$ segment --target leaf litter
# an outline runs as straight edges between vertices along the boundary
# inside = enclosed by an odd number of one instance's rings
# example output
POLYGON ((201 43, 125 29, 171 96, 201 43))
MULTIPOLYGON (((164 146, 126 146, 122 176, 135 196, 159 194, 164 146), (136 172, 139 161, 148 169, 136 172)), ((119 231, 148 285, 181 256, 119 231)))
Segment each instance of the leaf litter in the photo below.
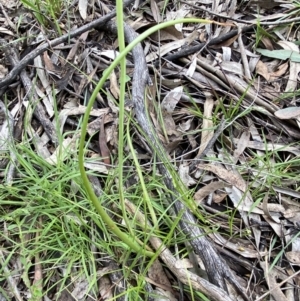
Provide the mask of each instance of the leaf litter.
MULTIPOLYGON (((153 85, 148 87, 145 96, 151 121, 170 161, 193 200, 194 214, 201 213, 198 223, 203 226, 211 243, 247 292, 248 300, 262 300, 267 296, 273 300, 299 300, 299 259, 300 245, 298 236, 300 227, 299 176, 299 57, 297 18, 299 6, 296 1, 208 1, 169 3, 154 1, 135 3, 135 9, 125 9, 126 21, 138 34, 160 22, 189 16, 210 19, 221 23, 207 24, 177 24, 152 35, 143 43, 145 56, 153 85), (226 125, 214 144, 210 145, 222 116, 227 120, 226 125), (209 145, 209 149, 193 171, 188 166, 205 151, 209 145)), ((14 189, 25 173, 20 164, 19 145, 30 145, 37 158, 26 157, 36 162, 41 159, 57 167, 70 159, 76 163, 81 120, 86 110, 86 105, 100 76, 118 54, 116 36, 108 31, 90 29, 38 54, 13 76, 13 80, 9 84, 1 84, 12 70, 41 44, 58 37, 52 22, 38 25, 34 14, 29 8, 17 2, 1 1, 0 56, 1 81, 0 139, 2 189, 8 185, 14 189), (57 139, 54 128, 58 125, 62 139, 57 139)), ((119 300, 132 283, 115 272, 123 266, 129 267, 131 259, 124 263, 117 249, 112 254, 101 254, 95 263, 99 284, 91 283, 77 260, 71 270, 53 265, 48 269, 41 259, 52 255, 47 249, 25 259, 19 252, 20 240, 11 230, 17 226, 13 217, 18 215, 29 224, 31 215, 23 205, 9 206, 6 200, 15 198, 12 191, 0 198, 2 214, 1 258, 2 272, 0 296, 4 300, 28 300, 34 298, 49 300, 79 300, 110 299, 115 294, 119 300), (55 284, 50 290, 50 283, 58 283, 64 279, 62 286, 55 284), (32 261, 35 268, 29 270, 32 261), (37 298, 35 289, 41 293, 37 298), (122 283, 117 294, 118 283, 122 283)), ((168 245, 153 233, 148 237, 152 248, 164 250, 144 274, 142 265, 134 269, 132 277, 145 276, 144 292, 154 300, 174 300, 193 299, 191 287, 219 301, 220 295, 212 295, 205 287, 210 285, 202 260, 182 238, 173 245, 168 245)), ((115 175, 118 149, 117 130, 118 126, 119 70, 115 69, 104 86, 90 115, 88 130, 86 169, 93 173, 90 179, 99 195, 104 195, 101 186, 107 177, 115 175)), ((66 33, 112 11, 115 3, 95 3, 94 7, 81 0, 65 8, 58 17, 61 30, 66 33)), ((146 139, 136 126, 131 125, 132 138, 144 174, 155 170, 154 162, 146 139)), ((128 111, 132 110, 130 102, 134 61, 129 54, 126 59, 128 80, 126 93, 128 111)), ((128 211, 137 216, 138 226, 149 223, 138 207, 125 200, 128 211)), ((28 245, 31 239, 41 240, 38 234, 42 223, 48 228, 46 215, 31 225, 37 229, 35 236, 27 235, 24 244, 28 245)), ((238 300, 238 296, 229 288, 219 294, 226 300, 238 300)), ((79 217, 66 214, 65 223, 84 226, 79 217)), ((136 182, 136 174, 130 166, 126 186, 136 182)), ((124 152, 129 157, 125 164, 130 164, 131 154, 125 145, 124 152)), ((163 192, 153 188, 151 194, 156 195, 163 192)), ((92 248, 97 249, 97 243, 94 239, 92 248)), ((165 221, 162 228, 171 226, 165 221)), ((87 221, 93 227, 95 221, 87 221)), ((108 204, 107 210, 114 211, 108 204)), ((36 170, 41 172, 36 163, 36 170)))

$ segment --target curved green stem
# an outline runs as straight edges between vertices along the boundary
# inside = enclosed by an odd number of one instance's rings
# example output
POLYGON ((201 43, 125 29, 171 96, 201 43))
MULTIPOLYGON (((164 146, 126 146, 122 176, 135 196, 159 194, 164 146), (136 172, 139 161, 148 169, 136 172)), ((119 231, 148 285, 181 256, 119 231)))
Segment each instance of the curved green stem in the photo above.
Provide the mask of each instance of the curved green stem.
MULTIPOLYGON (((90 113, 97 95, 102 88, 109 75, 120 62, 124 61, 127 54, 139 43, 153 33, 161 29, 180 23, 215 23, 212 21, 194 18, 189 18, 185 19, 181 19, 168 21, 157 25, 147 30, 139 36, 125 48, 104 72, 102 77, 95 88, 86 109, 83 120, 79 148, 79 166, 84 186, 89 197, 103 221, 113 233, 117 236, 134 251, 138 253, 142 253, 151 257, 155 254, 153 253, 142 249, 140 245, 131 237, 120 229, 112 219, 108 215, 95 194, 89 181, 84 166, 84 153, 85 139, 87 130, 87 126, 90 113)), ((119 128, 119 136, 122 131, 123 133, 123 128, 119 128)), ((118 20, 118 27, 123 26, 123 22, 120 24, 118 20)), ((117 1, 118 7, 122 1, 117 1)), ((120 9, 116 8, 119 16, 120 9)), ((119 164, 123 163, 119 158, 119 164)), ((120 14, 124 14, 122 10, 120 14)), ((124 108, 124 104, 122 103, 123 109, 124 108)), ((124 64, 120 67, 123 68, 124 64)), ((122 150, 119 152, 119 156, 122 150)))
MULTIPOLYGON (((125 207, 125 201, 123 185, 123 170, 124 154, 123 156, 124 149, 123 144, 124 146, 124 125, 125 107, 124 102, 125 104, 125 96, 126 74, 126 59, 125 57, 120 60, 120 84, 119 107, 119 120, 118 143, 118 176, 119 196, 122 213, 123 218, 126 225, 131 235, 134 235, 129 223, 125 207)), ((119 52, 123 52, 125 48, 124 26, 123 15, 123 0, 117 0, 117 24, 118 42, 119 52)))

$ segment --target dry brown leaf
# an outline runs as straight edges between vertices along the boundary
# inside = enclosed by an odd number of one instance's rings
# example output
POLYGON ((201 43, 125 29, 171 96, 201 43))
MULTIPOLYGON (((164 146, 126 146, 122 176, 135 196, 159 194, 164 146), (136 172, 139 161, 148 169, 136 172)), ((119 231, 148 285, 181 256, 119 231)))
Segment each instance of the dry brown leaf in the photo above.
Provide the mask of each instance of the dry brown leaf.
MULTIPOLYGON (((56 86, 58 90, 62 90, 66 88, 67 86, 71 81, 72 76, 75 71, 75 68, 67 67, 64 66, 62 70, 62 71, 59 72, 59 76, 57 71, 57 73, 54 74, 56 75, 61 79, 57 80, 56 81, 56 86)), ((76 86, 75 89, 76 91, 76 86)))
POLYGON ((158 6, 155 0, 150 0, 150 5, 153 17, 156 22, 159 23, 162 21, 161 14, 159 10, 158 6))
MULTIPOLYGON (((181 98, 183 89, 183 87, 177 87, 171 91, 167 93, 167 94, 163 100, 161 105, 163 118, 164 126, 166 132, 169 137, 174 136, 172 140, 171 138, 171 142, 177 141, 175 146, 177 145, 179 141, 177 138, 182 136, 180 132, 176 129, 176 125, 174 120, 172 116, 172 114, 178 102, 181 98)), ((173 149, 175 147, 170 145, 169 144, 169 148, 173 149)))
POLYGON ((279 77, 283 75, 287 72, 289 66, 288 62, 286 62, 282 64, 277 67, 276 70, 270 73, 270 81, 274 81, 275 80, 279 77))
POLYGON ((49 56, 47 51, 46 50, 43 54, 43 58, 45 65, 47 71, 50 71, 55 72, 56 70, 52 61, 50 57, 49 56))
POLYGON ((157 114, 150 112, 150 116, 157 134, 160 141, 165 145, 167 144, 167 143, 165 136, 161 133, 163 132, 161 128, 161 126, 157 119, 157 114))
POLYGON ((265 64, 260 60, 259 60, 256 66, 256 73, 261 75, 262 76, 268 81, 270 80, 270 74, 269 74, 267 65, 265 64))
POLYGON ((199 41, 202 43, 206 41, 206 31, 203 30, 203 32, 202 30, 199 36, 199 41))
POLYGON ((222 179, 226 181, 228 183, 236 187, 242 191, 242 192, 246 192, 247 188, 247 187, 244 181, 233 172, 225 169, 223 167, 212 164, 199 164, 196 166, 200 169, 206 170, 212 172, 222 179))
POLYGON ((83 91, 86 86, 87 86, 89 79, 87 76, 85 76, 81 78, 80 81, 79 85, 76 88, 76 94, 79 95, 83 95, 84 92, 83 91))
POLYGON ((195 124, 193 120, 193 118, 189 118, 181 123, 177 126, 177 131, 183 134, 183 135, 186 134, 189 141, 190 145, 192 149, 195 149, 197 146, 198 145, 196 140, 195 135, 191 134, 188 133, 189 130, 192 131, 196 128, 195 124))
POLYGON ((180 40, 184 38, 183 34, 174 27, 176 26, 169 26, 169 27, 162 29, 161 30, 156 32, 150 36, 153 40, 157 41, 176 40, 180 40))
POLYGON ((190 118, 184 121, 179 124, 178 130, 180 130, 180 131, 185 133, 191 129, 194 129, 193 124, 193 118, 190 118))
POLYGON ((168 154, 172 153, 178 146, 181 142, 182 141, 182 137, 179 133, 179 136, 175 136, 169 137, 169 142, 166 146, 165 144, 165 149, 168 154))
POLYGON ((120 92, 118 83, 116 75, 114 71, 110 74, 110 90, 115 99, 119 99, 120 92))
POLYGON ((260 203, 258 206, 258 208, 263 208, 265 214, 271 216, 271 213, 269 212, 280 213, 284 213, 285 211, 285 207, 279 204, 271 203, 267 203, 268 200, 268 194, 266 194, 264 198, 263 207, 260 203), (266 203, 264 203, 265 201, 266 203))
POLYGON ((212 193, 219 189, 222 189, 230 186, 226 183, 221 181, 215 181, 206 185, 197 191, 194 195, 194 199, 196 204, 199 205, 203 199, 212 193))
POLYGON ((110 109, 114 114, 118 114, 119 112, 119 108, 116 104, 116 101, 111 93, 109 89, 106 89, 107 95, 107 101, 110 109))
MULTIPOLYGON (((80 106, 74 107, 69 107, 65 109, 64 108, 64 113, 68 115, 78 115, 85 114, 86 108, 86 106, 78 105, 80 106)), ((91 116, 98 117, 109 112, 109 108, 105 108, 103 109, 92 109, 90 113, 91 116)))
POLYGON ((263 36, 260 41, 262 42, 266 49, 270 50, 274 50, 274 49, 271 39, 269 37, 263 36))
MULTIPOLYGON (((252 209, 251 213, 247 213, 247 208, 253 208, 253 202, 252 197, 249 191, 246 183, 242 177, 237 170, 233 169, 229 165, 225 165, 227 169, 223 168, 219 164, 217 169, 213 168, 213 172, 226 181, 232 185, 232 187, 225 187, 225 189, 234 206, 239 212, 245 224, 245 225, 249 226, 249 219, 254 219, 260 221, 260 215, 255 214, 252 209)), ((261 232, 260 229, 254 227, 252 230, 255 240, 256 246, 259 247, 260 243, 261 232)), ((227 160, 220 154, 219 157, 223 160, 227 160)), ((232 159, 229 161, 231 162, 234 160, 232 159)))
MULTIPOLYGON (((79 106, 76 104, 69 102, 68 104, 67 102, 67 107, 60 111, 58 120, 61 128, 62 129, 68 116, 77 115, 81 115, 85 114, 86 108, 85 106, 79 106)), ((90 115, 95 117, 99 117, 103 115, 104 114, 108 114, 109 110, 109 108, 104 108, 106 109, 92 109, 90 115)), ((98 126, 98 128, 97 131, 99 128, 98 126)))

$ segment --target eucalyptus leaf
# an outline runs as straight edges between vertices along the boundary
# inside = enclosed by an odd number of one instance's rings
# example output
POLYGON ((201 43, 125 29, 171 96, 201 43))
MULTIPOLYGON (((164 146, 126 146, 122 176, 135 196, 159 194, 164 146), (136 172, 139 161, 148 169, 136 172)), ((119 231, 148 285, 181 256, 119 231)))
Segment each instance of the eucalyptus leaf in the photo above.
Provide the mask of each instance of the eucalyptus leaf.
POLYGON ((265 56, 278 59, 283 60, 289 59, 294 62, 300 62, 300 54, 294 51, 290 50, 283 50, 285 49, 277 50, 271 50, 261 49, 257 49, 255 50, 265 56))

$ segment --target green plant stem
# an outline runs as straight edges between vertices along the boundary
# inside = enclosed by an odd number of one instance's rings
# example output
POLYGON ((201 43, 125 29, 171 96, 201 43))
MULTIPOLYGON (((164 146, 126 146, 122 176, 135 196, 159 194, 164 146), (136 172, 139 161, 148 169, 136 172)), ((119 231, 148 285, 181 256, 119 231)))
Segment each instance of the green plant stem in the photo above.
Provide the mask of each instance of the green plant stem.
MULTIPOLYGON (((89 116, 97 95, 102 88, 105 82, 111 73, 117 66, 135 46, 150 35, 159 30, 180 23, 216 23, 208 20, 193 18, 188 18, 186 19, 181 19, 168 21, 157 25, 149 29, 140 35, 125 48, 104 72, 102 77, 95 88, 86 109, 83 120, 80 140, 79 149, 79 167, 85 189, 91 201, 102 219, 104 223, 106 223, 109 229, 134 251, 138 253, 142 253, 148 256, 152 257, 154 253, 142 249, 134 239, 127 234, 123 232, 109 216, 101 204, 94 192, 86 174, 84 164, 84 158, 85 140, 89 116)), ((120 6, 117 9, 117 16, 121 12, 122 15, 124 11, 120 11, 120 6)), ((123 26, 123 22, 118 24, 118 26, 123 26)), ((119 157, 119 164, 122 164, 122 162, 119 157)), ((117 2, 120 5, 121 0, 117 2)), ((118 133, 122 132, 123 128, 118 133)))
MULTIPOLYGON (((129 222, 125 208, 124 196, 123 181, 123 167, 124 157, 123 153, 124 149, 124 126, 125 106, 124 104, 125 100, 125 95, 126 73, 126 60, 124 56, 120 61, 120 84, 119 107, 119 120, 118 143, 118 171, 119 177, 118 181, 119 189, 119 195, 123 218, 131 235, 133 235, 129 222)), ((118 41, 119 51, 123 52, 125 48, 124 26, 123 13, 123 0, 117 0, 116 3, 117 27, 118 35, 118 41)))
MULTIPOLYGON (((139 164, 138 159, 135 152, 133 145, 132 140, 130 136, 129 125, 130 124, 128 121, 127 129, 128 145, 130 149, 133 159, 136 169, 143 192, 143 196, 149 210, 151 218, 152 218, 152 224, 154 225, 154 229, 158 227, 158 223, 155 212, 151 203, 151 201, 147 190, 142 172, 141 167, 139 164)), ((145 229, 147 225, 145 223, 145 229)))

